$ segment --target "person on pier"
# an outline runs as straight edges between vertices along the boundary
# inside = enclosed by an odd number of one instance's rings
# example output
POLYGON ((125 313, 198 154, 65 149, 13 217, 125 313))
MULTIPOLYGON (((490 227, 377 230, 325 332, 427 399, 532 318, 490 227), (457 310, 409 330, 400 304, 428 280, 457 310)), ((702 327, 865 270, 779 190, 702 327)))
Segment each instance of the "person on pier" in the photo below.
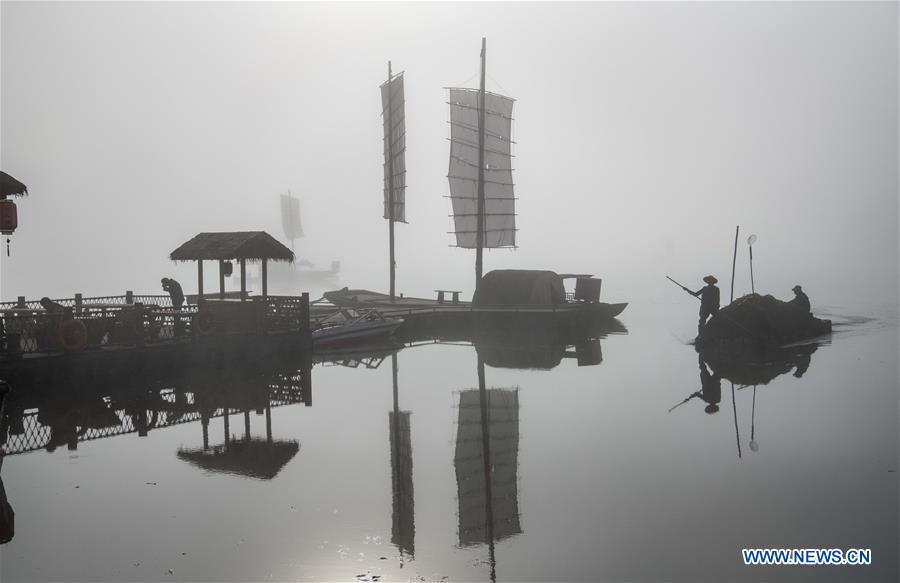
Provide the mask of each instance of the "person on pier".
POLYGON ((718 281, 714 276, 708 275, 702 279, 708 285, 695 292, 688 290, 692 295, 700 298, 701 302, 699 315, 698 332, 698 337, 702 337, 705 326, 708 318, 715 315, 719 311, 720 303, 720 297, 719 288, 715 285, 718 281))
POLYGON ((163 291, 167 292, 170 296, 174 309, 180 310, 184 303, 185 299, 181 285, 174 279, 163 277, 161 281, 163 291))

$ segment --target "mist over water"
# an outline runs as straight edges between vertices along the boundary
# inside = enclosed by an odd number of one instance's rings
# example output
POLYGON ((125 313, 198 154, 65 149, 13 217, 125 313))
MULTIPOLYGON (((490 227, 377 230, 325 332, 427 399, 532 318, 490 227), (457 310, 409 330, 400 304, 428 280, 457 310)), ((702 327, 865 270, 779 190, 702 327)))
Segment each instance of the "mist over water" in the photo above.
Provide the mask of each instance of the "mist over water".
POLYGON ((784 297, 800 282, 816 303, 896 305, 898 294, 898 40, 896 4, 475 4, 4 3, 1 9, 2 168, 26 182, 32 195, 20 202, 20 227, 2 260, 2 298, 155 291, 164 274, 195 287, 193 265, 172 265, 167 254, 199 231, 262 229, 279 236, 278 194, 289 189, 300 199, 306 237, 299 241, 298 256, 325 268, 334 258, 342 262, 341 286, 387 289, 387 224, 381 217, 381 106, 377 86, 387 78, 387 59, 406 74, 408 225, 397 226, 398 291, 430 297, 434 288, 474 290, 474 253, 449 247, 447 85, 477 86, 479 39, 487 36, 487 89, 515 97, 514 145, 519 249, 486 253, 486 270, 513 267, 594 273, 604 279, 607 300, 669 300, 679 292, 662 278, 666 273, 692 286, 708 273, 729 281, 735 225, 741 225, 737 294, 749 291, 746 237, 756 233, 754 276, 759 290, 784 297))
MULTIPOLYGON (((432 299, 437 288, 473 293, 475 254, 451 246, 447 86, 478 86, 480 38, 487 37, 487 89, 515 98, 513 129, 518 249, 485 252, 485 270, 519 268, 594 274, 603 279, 601 302, 630 302, 614 327, 595 338, 552 338, 489 330, 508 342, 420 339, 399 351, 396 388, 389 354, 356 355, 350 362, 316 361, 309 386, 298 388, 300 357, 237 379, 229 362, 176 374, 159 369, 118 381, 55 379, 14 390, 4 430, 3 484, 16 514, 16 536, 0 549, 0 580, 355 580, 488 581, 898 580, 900 428, 900 203, 900 7, 891 3, 0 3, 0 167, 29 185, 8 255, 0 252, 0 299, 160 293, 160 277, 173 277, 195 294, 196 266, 169 261, 168 253, 201 231, 264 230, 281 239, 279 193, 298 197, 305 236, 296 241, 296 256, 323 271, 339 260, 339 275, 269 292, 312 296, 343 287, 388 290, 388 224, 382 217, 382 124, 379 85, 387 79, 387 61, 405 74, 407 221, 397 225, 397 292, 432 299), (834 334, 776 351, 722 379, 718 411, 707 412, 702 360, 691 344, 697 329, 697 302, 663 277, 669 275, 695 290, 707 273, 717 276, 724 306, 729 300, 736 225, 740 225, 734 296, 751 292, 748 239, 752 233, 755 291, 788 300, 796 283, 810 295, 813 314, 834 322, 834 334), (478 362, 486 362, 485 390, 502 392, 505 439, 492 453, 508 479, 494 504, 499 519, 493 539, 467 521, 468 511, 485 509, 487 494, 475 488, 479 458, 459 446, 465 391, 479 388, 478 362), (871 567, 749 568, 738 559, 741 547, 872 548, 871 567), (290 450, 271 476, 190 459, 206 438, 214 449, 245 434, 272 438, 290 450), (95 439, 69 432, 98 408, 134 424, 156 406, 155 427, 95 439), (213 415, 204 436, 202 415, 228 409, 231 423, 213 415)), ((218 289, 216 267, 207 261, 205 292, 218 289)), ((226 289, 239 289, 237 268, 226 289)))

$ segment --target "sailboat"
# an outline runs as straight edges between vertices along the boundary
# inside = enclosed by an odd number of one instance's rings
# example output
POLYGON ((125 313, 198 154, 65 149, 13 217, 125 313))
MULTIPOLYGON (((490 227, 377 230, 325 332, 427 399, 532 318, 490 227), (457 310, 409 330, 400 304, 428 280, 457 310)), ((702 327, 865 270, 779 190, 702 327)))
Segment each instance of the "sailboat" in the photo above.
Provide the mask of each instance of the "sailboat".
POLYGON ((390 294, 346 288, 325 292, 324 297, 335 306, 382 309, 411 309, 448 308, 444 301, 446 293, 452 294, 452 310, 467 310, 475 308, 482 312, 490 311, 507 313, 513 308, 518 319, 523 313, 580 318, 584 316, 609 320, 622 312, 628 303, 607 304, 599 301, 602 281, 589 274, 560 274, 550 271, 526 270, 496 270, 483 275, 483 249, 516 248, 517 230, 512 161, 512 128, 514 99, 485 90, 486 64, 486 39, 482 38, 480 89, 447 87, 450 109, 450 154, 448 174, 455 246, 476 251, 476 285, 471 304, 459 299, 459 290, 439 290, 436 300, 395 295, 394 222, 405 222, 405 127, 403 74, 393 75, 388 64, 388 81, 381 85, 382 107, 384 122, 384 217, 389 220, 390 294), (565 289, 564 280, 575 280, 573 293, 565 289))
MULTIPOLYGON (((340 271, 340 261, 333 260, 329 269, 319 269, 307 259, 298 259, 293 263, 277 262, 268 266, 268 278, 270 289, 274 288, 276 292, 285 292, 295 293, 302 287, 307 286, 311 283, 320 283, 325 284, 335 281, 340 271)), ((288 242, 291 249, 295 250, 296 240, 304 237, 304 233, 301 220, 299 200, 289 192, 280 194, 280 211, 284 240, 288 242)), ((250 275, 247 280, 252 286, 260 282, 259 275, 250 275)))

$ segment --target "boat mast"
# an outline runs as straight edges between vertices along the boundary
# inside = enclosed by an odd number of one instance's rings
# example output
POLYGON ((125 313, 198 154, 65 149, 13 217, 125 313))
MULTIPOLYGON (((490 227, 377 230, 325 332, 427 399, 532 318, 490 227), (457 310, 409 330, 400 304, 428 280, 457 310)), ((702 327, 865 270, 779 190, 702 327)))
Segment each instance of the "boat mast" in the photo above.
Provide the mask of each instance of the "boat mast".
POLYGON ((483 268, 483 258, 485 211, 484 176, 484 149, 485 127, 485 81, 486 59, 486 38, 482 37, 481 68, 479 98, 479 125, 478 150, 477 220, 476 255, 476 289, 482 278, 483 268))
POLYGON ((395 302, 395 253, 394 230, 394 174, 393 141, 393 94, 391 61, 388 61, 388 134, 387 138, 388 144, 388 181, 389 195, 388 199, 389 207, 389 212, 388 216, 389 224, 389 255, 390 301, 395 302))

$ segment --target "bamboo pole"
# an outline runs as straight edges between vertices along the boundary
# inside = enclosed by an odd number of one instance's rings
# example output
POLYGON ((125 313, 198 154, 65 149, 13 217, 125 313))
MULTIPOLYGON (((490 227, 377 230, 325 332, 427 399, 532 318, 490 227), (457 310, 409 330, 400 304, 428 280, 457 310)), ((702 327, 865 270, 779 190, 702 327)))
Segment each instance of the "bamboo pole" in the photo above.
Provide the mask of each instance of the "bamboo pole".
POLYGON ((738 245, 739 229, 737 225, 735 235, 734 250, 733 265, 731 283, 731 297, 730 302, 733 302, 734 296, 734 287, 736 264, 736 258, 738 245))
POLYGON ((478 174, 477 197, 477 225, 476 248, 476 289, 481 282, 483 271, 483 256, 485 220, 484 168, 485 113, 485 86, 486 64, 486 38, 482 37, 480 86, 479 97, 479 124, 478 147, 478 174))
POLYGON ((393 135, 394 131, 393 122, 393 93, 391 60, 388 63, 388 126, 387 125, 388 159, 386 162, 388 167, 388 200, 389 240, 389 276, 390 300, 393 304, 395 300, 395 237, 394 233, 395 225, 394 207, 395 203, 394 182, 394 170, 393 135))

